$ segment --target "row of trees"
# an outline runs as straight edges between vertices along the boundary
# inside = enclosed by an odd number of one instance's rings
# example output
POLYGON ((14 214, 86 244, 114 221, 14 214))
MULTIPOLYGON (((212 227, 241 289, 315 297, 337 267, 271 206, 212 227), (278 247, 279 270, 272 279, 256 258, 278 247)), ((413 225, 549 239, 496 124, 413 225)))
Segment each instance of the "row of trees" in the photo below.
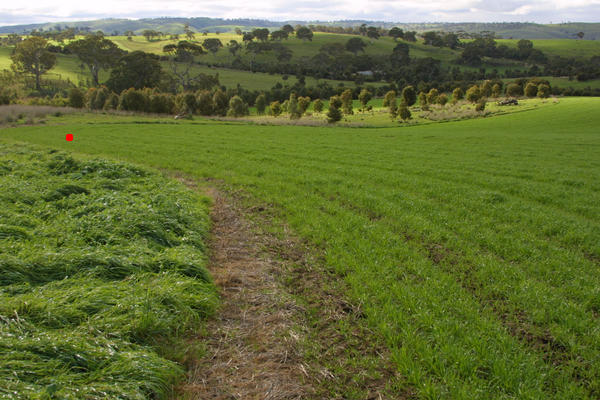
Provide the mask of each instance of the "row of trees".
POLYGON ((159 114, 175 114, 189 116, 195 114, 207 116, 227 116, 240 117, 248 114, 248 105, 238 95, 218 89, 213 91, 205 90, 200 90, 196 92, 186 92, 175 95, 170 93, 164 93, 152 88, 137 89, 131 88, 124 90, 119 94, 115 93, 105 86, 91 88, 84 92, 78 88, 72 88, 69 92, 68 105, 77 108, 85 108, 91 110, 113 110, 143 112, 159 114))

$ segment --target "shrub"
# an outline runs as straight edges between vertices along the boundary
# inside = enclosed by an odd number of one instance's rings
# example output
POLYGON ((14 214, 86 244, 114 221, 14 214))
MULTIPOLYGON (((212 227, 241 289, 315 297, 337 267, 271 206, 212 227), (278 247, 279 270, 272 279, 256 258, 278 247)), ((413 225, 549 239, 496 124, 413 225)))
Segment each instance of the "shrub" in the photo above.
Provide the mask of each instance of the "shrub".
POLYGON ((264 93, 260 93, 257 97, 255 101, 255 105, 257 110, 257 114, 261 115, 265 113, 266 106, 267 104, 266 97, 264 93))
POLYGON ((525 86, 524 95, 531 98, 536 97, 538 90, 538 86, 533 83, 530 82, 525 86))
POLYGON ((426 99, 428 104, 436 104, 438 99, 439 93, 439 92, 437 89, 433 88, 428 92, 426 99))
POLYGON ((405 121, 411 118, 411 113, 406 103, 402 102, 399 109, 399 115, 402 120, 405 121))
POLYGON ((132 88, 122 91, 119 101, 118 109, 126 111, 137 111, 142 112, 147 110, 148 106, 149 100, 141 90, 137 90, 132 88))
POLYGON ((546 84, 540 84, 538 87, 537 96, 540 98, 548 98, 550 95, 550 86, 546 84))
POLYGON ((0 105, 8 105, 14 100, 17 98, 16 92, 12 91, 8 88, 0 88, 0 105))
POLYGON ((480 89, 477 85, 474 85, 468 89, 465 96, 467 101, 474 103, 476 102, 482 97, 480 89))
POLYGON ((270 103, 269 110, 270 114, 275 117, 279 116, 282 112, 283 111, 281 105, 282 104, 278 101, 275 101, 270 103))
POLYGON ((178 113, 187 113, 192 114, 197 110, 196 98, 195 94, 188 92, 180 94, 176 96, 176 107, 178 113))
POLYGON ((463 99, 464 97, 464 92, 462 88, 458 87, 454 89, 454 90, 452 93, 452 100, 455 105, 458 101, 463 99))
POLYGON ((489 97, 491 96, 493 87, 491 81, 489 80, 487 80, 483 82, 480 88, 480 93, 482 97, 489 97))
POLYGON ((299 111, 301 115, 304 114, 310 105, 311 101, 311 98, 307 96, 303 96, 305 97, 298 97, 298 105, 299 111))
POLYGON ((213 94, 213 108, 215 114, 221 116, 225 116, 227 113, 229 102, 227 95, 223 91, 219 89, 213 94))
POLYGON ((363 113, 366 108, 368 103, 372 98, 372 93, 366 89, 362 89, 358 97, 358 98, 361 103, 363 111, 363 113))
POLYGON ((448 96, 444 93, 442 93, 442 94, 438 96, 437 102, 442 106, 444 106, 447 104, 448 100, 448 96))
POLYGON ((330 101, 329 108, 327 114, 327 119, 328 123, 334 123, 341 120, 342 116, 342 112, 341 112, 340 108, 342 105, 342 100, 337 96, 331 96, 330 101))
POLYGON ((493 85, 491 94, 492 96, 492 97, 496 98, 500 96, 502 91, 502 88, 500 84, 497 83, 493 85))
POLYGON ((298 101, 295 93, 291 93, 290 96, 288 103, 288 111, 290 115, 290 119, 298 119, 302 116, 301 115, 298 105, 298 101))
POLYGON ((324 105, 323 101, 320 99, 316 99, 313 106, 313 110, 318 113, 322 112, 324 105))
POLYGON ((476 105, 475 110, 479 112, 483 112, 484 111, 486 106, 486 101, 484 97, 480 98, 476 105))
POLYGON ((522 96, 523 94, 523 90, 521 86, 515 83, 512 83, 507 86, 506 91, 507 96, 514 97, 522 96))
POLYGON ((422 110, 428 111, 429 109, 429 107, 427 101, 427 96, 424 92, 420 92, 418 96, 418 98, 419 104, 422 110))
POLYGON ((85 95, 81 89, 77 88, 73 88, 69 90, 68 101, 69 106, 75 108, 83 108, 85 104, 85 95))
POLYGON ((85 104, 88 109, 93 110, 99 110, 103 108, 106 101, 110 93, 106 87, 102 87, 98 88, 91 88, 86 92, 85 97, 85 104))
POLYGON ((228 116, 237 117, 235 118, 245 116, 249 114, 248 105, 243 101, 241 97, 235 95, 230 99, 229 104, 229 108, 227 114, 228 116))
POLYGON ((415 104, 417 100, 417 95, 415 90, 414 87, 409 85, 404 88, 402 92, 402 98, 404 103, 409 107, 415 104))
POLYGON ((106 100, 103 107, 104 110, 115 110, 118 108, 119 102, 119 96, 114 93, 112 91, 106 100))
POLYGON ((383 101, 383 107, 389 107, 391 103, 392 99, 396 100, 396 92, 393 90, 389 90, 385 95, 383 101))
POLYGON ((342 105, 343 113, 346 115, 352 115, 353 113, 353 107, 352 100, 353 98, 351 89, 347 89, 341 94, 340 98, 342 105))
POLYGON ((388 105, 390 117, 393 120, 395 120, 398 114, 398 109, 396 97, 392 97, 388 102, 388 105))
POLYGON ((214 110, 213 100, 210 91, 206 90, 202 90, 197 93, 196 104, 198 112, 201 115, 208 116, 213 114, 214 110))
POLYGON ((150 107, 149 111, 153 113, 162 114, 170 114, 174 112, 175 106, 174 96, 169 94, 163 93, 154 93, 150 98, 150 107))

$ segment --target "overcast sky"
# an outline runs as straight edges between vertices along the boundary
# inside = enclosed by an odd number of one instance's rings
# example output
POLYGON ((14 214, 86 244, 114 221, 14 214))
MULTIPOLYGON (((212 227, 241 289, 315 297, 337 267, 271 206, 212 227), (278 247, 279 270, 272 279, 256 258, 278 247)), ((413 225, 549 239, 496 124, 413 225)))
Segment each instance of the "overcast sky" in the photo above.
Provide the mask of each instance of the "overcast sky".
POLYGON ((138 18, 168 16, 194 17, 255 18, 277 20, 318 20, 361 19, 397 22, 496 22, 515 21, 522 22, 557 23, 569 21, 586 22, 600 22, 600 0, 449 0, 400 0, 396 1, 376 0, 275 0, 264 1, 230 0, 225 2, 220 0, 105 0, 88 2, 79 0, 30 0, 25 2, 2 0, 0 4, 0 25, 7 25, 106 18, 138 18))

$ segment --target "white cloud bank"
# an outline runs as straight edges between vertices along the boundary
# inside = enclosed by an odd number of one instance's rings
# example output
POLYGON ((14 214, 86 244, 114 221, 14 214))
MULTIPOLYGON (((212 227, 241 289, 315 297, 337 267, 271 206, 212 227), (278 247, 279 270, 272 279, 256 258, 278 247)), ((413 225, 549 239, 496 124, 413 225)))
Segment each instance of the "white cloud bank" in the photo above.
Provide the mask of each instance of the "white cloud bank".
POLYGON ((588 22, 600 22, 600 0, 512 0, 498 1, 476 0, 433 1, 403 0, 394 1, 372 0, 275 0, 252 2, 245 0, 230 0, 225 3, 219 0, 176 0, 172 1, 158 0, 104 0, 86 4, 79 0, 31 0, 25 3, 3 1, 0 5, 0 25, 5 25, 107 18, 138 18, 168 16, 175 17, 191 17, 202 16, 228 18, 255 18, 277 20, 320 20, 361 19, 403 22, 501 22, 508 21, 554 23, 569 21, 588 22))

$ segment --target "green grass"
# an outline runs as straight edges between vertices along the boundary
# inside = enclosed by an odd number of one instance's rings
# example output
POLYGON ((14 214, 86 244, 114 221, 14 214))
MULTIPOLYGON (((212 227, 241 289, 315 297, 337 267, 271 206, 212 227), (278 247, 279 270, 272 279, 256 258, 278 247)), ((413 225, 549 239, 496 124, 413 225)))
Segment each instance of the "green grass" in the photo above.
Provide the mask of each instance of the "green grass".
MULTIPOLYGON (((585 58, 589 58, 593 56, 600 55, 600 41, 594 40, 555 39, 534 39, 532 40, 534 48, 540 50, 544 53, 549 56, 576 57, 585 58)), ((503 44, 516 48, 518 40, 516 39, 497 39, 496 41, 498 45, 503 44)))
POLYGON ((55 150, 41 151, 28 146, 2 144, 0 148, 0 360, 0 397, 20 399, 80 398, 93 399, 117 398, 124 399, 166 398, 184 374, 180 362, 186 357, 195 357, 194 349, 183 349, 183 337, 201 328, 203 319, 215 311, 217 294, 204 266, 206 260, 204 242, 208 229, 207 207, 191 192, 153 172, 126 164, 94 159, 79 159, 55 150))
POLYGON ((212 177, 251 194, 257 202, 273 205, 276 215, 321 252, 324 266, 349 283, 351 300, 360 305, 371 327, 386 341, 398 371, 419 398, 486 399, 591 399, 600 397, 599 261, 600 257, 600 137, 598 133, 600 98, 568 98, 553 106, 489 118, 401 128, 371 129, 260 126, 217 123, 171 125, 119 123, 73 123, 63 126, 25 127, 2 131, 3 141, 23 141, 180 171, 199 178, 212 177), (66 130, 75 134, 75 142, 64 142, 66 130))

